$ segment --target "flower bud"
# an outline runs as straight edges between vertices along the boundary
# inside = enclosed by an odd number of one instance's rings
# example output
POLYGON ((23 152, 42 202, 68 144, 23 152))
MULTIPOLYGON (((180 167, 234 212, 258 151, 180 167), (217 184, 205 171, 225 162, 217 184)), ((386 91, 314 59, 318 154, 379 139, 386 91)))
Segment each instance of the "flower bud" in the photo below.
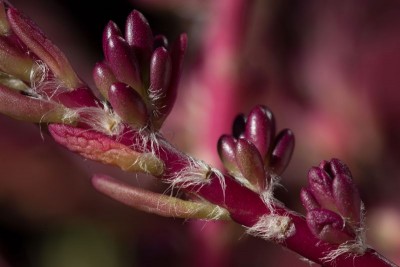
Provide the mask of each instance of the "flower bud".
POLYGON ((35 63, 27 54, 20 50, 11 43, 9 42, 8 38, 4 37, 5 36, 0 36, 0 69, 1 71, 17 78, 21 80, 26 82, 30 82, 32 70, 35 65, 35 63))
POLYGON ((332 187, 332 179, 324 170, 314 167, 310 169, 308 175, 308 179, 309 187, 310 191, 321 206, 327 209, 331 210, 336 211, 335 203, 333 198, 332 187))
POLYGON ((318 202, 308 188, 302 188, 301 191, 300 195, 302 203, 306 210, 309 211, 320 208, 321 207, 318 202))
POLYGON ((120 117, 126 122, 140 128, 146 125, 148 120, 148 115, 146 106, 141 97, 138 93, 129 86, 123 83, 118 82, 111 85, 108 93, 109 101, 114 110, 116 114, 120 117))
POLYGON ((17 91, 15 91, 4 86, 0 85, 0 112, 15 119, 38 123, 43 122, 74 123, 75 118, 68 115, 72 112, 67 108, 59 104, 45 100, 32 98, 24 95, 17 91))
POLYGON ((269 161, 269 166, 275 173, 279 175, 283 173, 290 161, 291 157, 293 153, 295 141, 293 131, 286 129, 281 131, 275 139, 274 145, 269 161))
POLYGON ((144 94, 141 82, 140 73, 138 62, 134 54, 124 39, 118 36, 112 35, 106 41, 104 45, 104 53, 105 57, 108 62, 110 67, 118 81, 123 82, 127 84, 139 92, 143 97, 144 94))
POLYGON ((10 25, 13 31, 26 46, 30 50, 49 67, 52 72, 65 87, 70 89, 77 88, 83 84, 79 79, 65 56, 58 47, 55 46, 44 34, 33 21, 21 15, 19 11, 11 7, 10 6, 7 13, 10 25))
POLYGON ((260 153, 263 159, 266 157, 271 145, 272 141, 275 136, 275 123, 272 112, 263 106, 257 106, 253 108, 247 118, 245 130, 245 138, 251 142, 256 146, 260 153))
POLYGON ((336 206, 341 215, 347 219, 353 224, 359 226, 361 218, 361 199, 357 188, 350 177, 345 174, 338 174, 334 179, 332 184, 333 198, 334 196, 336 206))
POLYGON ((352 177, 352 175, 347 165, 346 165, 338 159, 332 158, 329 164, 331 171, 332 172, 330 172, 332 176, 333 177, 339 174, 343 174, 349 176, 347 177, 352 177))
POLYGON ((308 212, 319 206, 324 209, 329 210, 342 218, 346 223, 348 227, 355 236, 356 232, 356 229, 362 228, 362 202, 358 191, 352 179, 350 171, 347 166, 337 159, 332 159, 330 162, 326 161, 322 161, 319 166, 311 168, 308 175, 309 185, 308 189, 303 189, 301 193, 301 198, 304 206, 308 212))
POLYGON ((111 69, 106 62, 97 62, 93 70, 93 78, 96 86, 102 95, 105 99, 108 99, 108 91, 110 87, 113 83, 117 82, 117 80, 111 69))
POLYGON ((308 226, 312 233, 320 239, 327 242, 335 244, 341 244, 347 241, 353 240, 355 237, 354 233, 346 226, 345 222, 342 217, 335 213, 329 210, 323 209, 316 209, 307 213, 307 217, 306 218, 308 226))
POLYGON ((115 22, 111 21, 109 21, 107 25, 105 27, 103 31, 102 41, 103 47, 103 51, 105 51, 108 40, 113 37, 119 37, 123 38, 121 31, 115 22))
POLYGON ((218 145, 218 152, 222 162, 224 166, 228 171, 231 175, 236 176, 240 175, 240 171, 237 165, 236 158, 235 159, 236 142, 237 142, 232 136, 226 135, 224 135, 219 138, 218 145))
POLYGON ((125 38, 130 47, 132 47, 134 52, 139 58, 140 63, 142 63, 140 67, 146 67, 144 63, 149 61, 153 47, 153 35, 150 27, 148 22, 145 17, 141 13, 134 9, 127 18, 125 30, 125 38))
POLYGON ((169 86, 167 91, 165 97, 160 105, 162 108, 159 110, 160 114, 160 118, 155 121, 156 128, 160 128, 162 124, 171 111, 176 99, 178 86, 182 68, 184 56, 187 46, 187 34, 181 34, 178 40, 174 44, 170 53, 171 55, 171 78, 169 86))
POLYGON ((258 150, 252 143, 245 139, 239 139, 236 144, 235 157, 238 166, 243 176, 254 186, 256 191, 260 193, 268 186, 264 168, 263 160, 258 150))
POLYGON ((156 118, 160 115, 157 111, 162 108, 162 103, 167 91, 170 82, 171 74, 171 60, 168 51, 163 47, 158 47, 154 52, 151 59, 150 68, 150 78, 149 97, 153 105, 155 110, 153 114, 156 118))

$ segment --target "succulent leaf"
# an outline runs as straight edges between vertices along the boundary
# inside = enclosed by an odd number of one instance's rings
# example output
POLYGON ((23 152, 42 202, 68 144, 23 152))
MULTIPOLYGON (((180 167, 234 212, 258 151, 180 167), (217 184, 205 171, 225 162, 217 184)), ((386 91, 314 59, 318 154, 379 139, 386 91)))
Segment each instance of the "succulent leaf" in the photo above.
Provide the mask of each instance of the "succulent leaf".
POLYGON ((139 94, 129 86, 121 82, 117 82, 112 84, 109 90, 108 95, 109 101, 115 112, 119 116, 123 119, 123 121, 133 125, 138 128, 142 128, 144 126, 148 123, 148 116, 147 109, 146 105, 139 94))
POLYGON ((10 6, 7 13, 9 22, 12 30, 27 47, 46 64, 62 84, 65 87, 71 89, 77 88, 83 85, 71 66, 68 60, 58 47, 57 47, 50 41, 33 21, 28 18, 23 16, 20 12, 10 6))
POLYGON ((117 80, 123 82, 127 84, 139 92, 143 96, 145 96, 142 86, 139 67, 137 59, 135 55, 127 43, 121 36, 111 35, 106 41, 104 45, 104 54, 107 61, 117 80))
POLYGON ((361 205, 362 205, 360 196, 357 188, 350 177, 344 174, 338 174, 334 179, 332 184, 333 196, 335 200, 336 207, 342 216, 348 219, 351 223, 357 225, 355 226, 360 226, 361 216, 361 205))
POLYGON ((114 83, 118 81, 113 73, 111 69, 106 62, 97 62, 93 70, 93 78, 96 86, 104 98, 108 100, 108 93, 110 86, 114 83))
POLYGON ((97 190, 110 197, 116 200, 139 210, 167 217, 181 218, 210 219, 230 220, 228 211, 215 205, 204 202, 199 202, 187 201, 173 197, 152 192, 125 184, 115 179, 105 175, 101 175, 97 174, 92 179, 92 183, 97 190))
POLYGON ((347 229, 345 222, 338 214, 329 210, 323 209, 317 209, 309 212, 308 211, 306 219, 309 227, 313 234, 320 238, 320 239, 330 243, 337 244, 341 244, 347 241, 353 240, 355 236, 352 232, 347 229))
POLYGON ((265 106, 257 106, 252 109, 247 118, 245 129, 245 138, 251 142, 256 146, 260 153, 263 159, 266 157, 271 145, 272 141, 275 136, 275 123, 272 112, 268 110, 265 106))
POLYGON ((295 141, 293 131, 286 129, 281 131, 275 139, 274 146, 271 155, 269 159, 269 165, 274 172, 279 175, 282 174, 288 165, 292 156, 294 149, 295 141))
POLYGON ((231 175, 236 176, 240 175, 240 171, 237 165, 236 159, 235 157, 236 145, 236 141, 232 136, 226 135, 222 135, 224 136, 221 136, 218 142, 218 152, 222 162, 224 166, 228 171, 231 175))
POLYGON ((148 173, 156 176, 161 175, 164 171, 164 163, 154 155, 155 154, 138 152, 122 144, 115 141, 109 137, 103 134, 85 129, 59 124, 49 124, 49 130, 51 134, 56 141, 70 150, 76 152, 89 159, 99 161, 103 163, 120 167, 123 171, 140 172, 148 173))
POLYGON ((244 178, 246 178, 255 189, 256 191, 261 193, 268 185, 264 168, 263 160, 259 152, 255 146, 249 141, 245 139, 239 139, 236 144, 235 157, 238 166, 244 178))

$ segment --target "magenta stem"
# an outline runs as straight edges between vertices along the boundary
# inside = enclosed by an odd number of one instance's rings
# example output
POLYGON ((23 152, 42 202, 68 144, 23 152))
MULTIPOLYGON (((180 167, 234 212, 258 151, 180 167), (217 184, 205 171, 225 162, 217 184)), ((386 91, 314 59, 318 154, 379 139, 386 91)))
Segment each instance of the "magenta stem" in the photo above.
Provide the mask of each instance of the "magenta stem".
MULTIPOLYGON (((328 262, 324 262, 320 260, 330 252, 338 248, 338 246, 327 243, 316 238, 311 232, 308 227, 304 217, 292 211, 282 207, 274 206, 275 214, 290 217, 295 226, 295 233, 286 239, 278 243, 286 247, 304 257, 323 266, 360 267, 390 267, 397 266, 384 258, 373 249, 368 249, 363 255, 356 255, 344 254, 338 257, 334 261, 328 262)), ((240 184, 232 177, 228 175, 224 175, 225 183, 225 191, 221 186, 220 181, 216 175, 212 173, 209 178, 209 182, 201 186, 191 186, 183 189, 194 192, 211 203, 218 205, 227 209, 230 213, 232 219, 238 223, 246 227, 251 227, 258 221, 261 216, 271 214, 271 210, 267 207, 259 195, 240 184)), ((165 162, 166 167, 165 172, 161 178, 167 181, 172 181, 178 173, 187 167, 191 159, 185 154, 179 151, 164 139, 160 136, 159 141, 159 148, 154 151, 157 156, 165 162)), ((131 146, 139 141, 139 136, 135 134, 126 134, 118 141, 128 146, 131 146)))

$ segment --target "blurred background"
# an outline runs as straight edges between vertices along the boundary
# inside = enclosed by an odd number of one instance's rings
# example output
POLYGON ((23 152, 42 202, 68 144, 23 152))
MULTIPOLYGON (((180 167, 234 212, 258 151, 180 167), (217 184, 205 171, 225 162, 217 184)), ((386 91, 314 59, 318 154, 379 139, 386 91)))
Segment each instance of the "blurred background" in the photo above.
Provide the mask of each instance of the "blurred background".
MULTIPOLYGON (((349 165, 366 206, 367 223, 369 244, 393 261, 400 264, 400 15, 400 2, 396 0, 266 0, 115 0, 103 3, 99 1, 82 6, 78 0, 13 0, 13 5, 32 18, 68 57, 78 74, 93 88, 92 66, 103 58, 101 48, 102 29, 111 18, 122 28, 126 17, 134 7, 147 16, 154 34, 163 33, 172 41, 182 32, 188 32, 189 45, 176 106, 162 130, 169 140, 184 151, 220 167, 215 145, 221 134, 230 132, 231 123, 236 113, 247 113, 256 104, 266 104, 275 114, 279 129, 291 127, 296 137, 296 146, 292 161, 281 180, 286 189, 278 190, 277 195, 288 207, 304 213, 299 200, 299 191, 306 183, 308 169, 324 159, 339 158, 349 165)), ((206 223, 159 217, 134 210, 97 193, 90 185, 92 173, 105 173, 150 190, 161 192, 166 188, 152 178, 123 173, 117 169, 84 160, 60 147, 50 138, 43 127, 13 120, 0 114, 0 267, 61 267, 208 266, 310 266, 295 254, 271 243, 244 235, 242 228, 232 223, 206 223)))

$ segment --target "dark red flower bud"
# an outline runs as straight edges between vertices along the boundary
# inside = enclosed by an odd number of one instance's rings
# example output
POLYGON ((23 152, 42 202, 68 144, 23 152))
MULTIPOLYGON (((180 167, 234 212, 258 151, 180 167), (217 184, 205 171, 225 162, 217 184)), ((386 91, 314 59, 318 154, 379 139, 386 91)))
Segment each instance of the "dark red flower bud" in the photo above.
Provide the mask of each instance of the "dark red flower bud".
POLYGON ((221 160, 224 166, 228 171, 231 175, 236 176, 240 175, 240 171, 237 165, 236 160, 235 154, 236 148, 236 142, 237 142, 232 136, 226 135, 222 135, 219 139, 217 147, 218 147, 218 152, 221 160))
POLYGON ((334 196, 336 206, 338 210, 342 216, 349 220, 353 225, 359 226, 361 218, 361 199, 358 190, 350 176, 343 174, 338 174, 334 179, 332 185, 333 196, 334 196))
POLYGON ((105 57, 108 62, 111 69, 118 80, 125 83, 129 85, 136 90, 143 96, 144 94, 142 87, 139 67, 138 62, 133 52, 124 39, 118 36, 112 35, 106 40, 106 42, 104 45, 104 53, 105 57))
POLYGON ((307 188, 302 188, 301 191, 300 195, 302 203, 306 210, 309 211, 320 208, 321 207, 318 202, 313 195, 311 191, 307 188))
POLYGON ((281 131, 275 139, 274 145, 269 161, 269 166, 275 173, 279 175, 283 173, 290 161, 291 157, 293 153, 295 142, 294 135, 292 131, 287 129, 281 131))
POLYGON ((129 86, 120 82, 118 82, 111 85, 108 93, 109 101, 115 112, 118 116, 122 118, 125 122, 133 125, 136 127, 140 128, 146 125, 148 121, 148 115, 146 106, 141 97, 138 93, 129 86))
POLYGON ((162 124, 171 111, 176 99, 178 86, 182 69, 183 62, 184 56, 187 46, 187 34, 181 34, 177 41, 174 44, 170 53, 171 57, 171 78, 169 86, 162 104, 162 108, 159 110, 160 114, 160 118, 155 121, 156 128, 160 128, 162 124))
POLYGON ((245 139, 238 139, 236 146, 235 156, 237 164, 244 178, 248 180, 252 186, 254 186, 257 192, 261 193, 268 185, 264 168, 263 160, 258 150, 253 143, 245 139))
POLYGON ((117 82, 117 80, 111 69, 106 62, 97 62, 93 70, 93 78, 96 86, 105 99, 108 99, 108 91, 110 87, 113 83, 117 82))
POLYGON ((252 109, 247 118, 245 132, 245 138, 251 142, 256 146, 260 153, 263 159, 266 157, 271 145, 272 141, 275 136, 275 121, 272 112, 264 106, 257 106, 252 109))
POLYGON ((149 62, 149 61, 153 47, 153 35, 150 27, 148 22, 145 17, 141 13, 134 9, 127 18, 125 29, 125 38, 130 47, 132 47, 136 55, 139 59, 142 64, 140 65, 144 67, 144 62, 149 62))
POLYGON ((320 239, 330 243, 337 244, 341 244, 347 241, 355 239, 354 233, 346 226, 345 222, 341 216, 329 210, 323 209, 316 209, 308 212, 306 217, 307 223, 311 231, 320 239))
POLYGON ((161 115, 157 112, 162 109, 162 105, 166 96, 171 76, 171 60, 168 51, 163 47, 159 47, 154 51, 151 59, 150 68, 150 79, 149 96, 150 100, 153 104, 154 110, 152 115, 157 118, 161 115))
POLYGON ((309 170, 308 176, 309 190, 313 195, 320 205, 320 206, 331 210, 336 211, 335 203, 333 198, 332 187, 332 179, 324 170, 314 167, 309 170))

